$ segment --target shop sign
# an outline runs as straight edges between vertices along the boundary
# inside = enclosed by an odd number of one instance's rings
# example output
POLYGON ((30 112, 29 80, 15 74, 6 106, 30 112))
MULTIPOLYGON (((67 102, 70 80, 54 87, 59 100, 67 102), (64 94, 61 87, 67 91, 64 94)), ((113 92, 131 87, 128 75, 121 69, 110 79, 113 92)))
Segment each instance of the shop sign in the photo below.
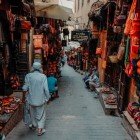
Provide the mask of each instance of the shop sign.
POLYGON ((42 48, 43 42, 42 43, 43 35, 33 35, 33 42, 34 48, 42 48))
POLYGON ((71 41, 76 41, 81 42, 85 41, 89 39, 90 33, 89 31, 72 31, 71 34, 71 41))

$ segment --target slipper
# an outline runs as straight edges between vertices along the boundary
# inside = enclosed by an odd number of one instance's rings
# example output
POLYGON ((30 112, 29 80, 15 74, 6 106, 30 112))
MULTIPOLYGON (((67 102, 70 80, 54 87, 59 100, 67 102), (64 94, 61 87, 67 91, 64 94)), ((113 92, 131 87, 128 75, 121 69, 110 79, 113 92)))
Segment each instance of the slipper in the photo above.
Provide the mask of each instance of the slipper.
POLYGON ((36 130, 36 127, 34 125, 30 124, 29 127, 31 130, 36 130))
POLYGON ((44 129, 43 128, 41 132, 38 132, 38 136, 44 135, 43 134, 47 131, 44 129))

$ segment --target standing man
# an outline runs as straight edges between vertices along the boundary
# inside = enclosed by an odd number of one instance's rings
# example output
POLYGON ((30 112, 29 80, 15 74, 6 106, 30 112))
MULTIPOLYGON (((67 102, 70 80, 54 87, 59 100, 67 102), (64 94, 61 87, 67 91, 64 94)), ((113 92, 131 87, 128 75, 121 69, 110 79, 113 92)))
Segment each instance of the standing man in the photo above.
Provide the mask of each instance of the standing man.
POLYGON ((30 127, 33 128, 37 128, 38 134, 38 136, 43 135, 41 134, 45 133, 45 128, 44 130, 46 117, 45 103, 49 100, 50 96, 48 89, 48 84, 46 76, 43 74, 41 73, 43 72, 41 64, 38 62, 34 62, 33 65, 33 71, 31 73, 27 74, 25 78, 25 82, 23 88, 24 94, 27 93, 26 97, 27 101, 28 102, 30 106, 30 110, 31 120, 32 123, 30 127))

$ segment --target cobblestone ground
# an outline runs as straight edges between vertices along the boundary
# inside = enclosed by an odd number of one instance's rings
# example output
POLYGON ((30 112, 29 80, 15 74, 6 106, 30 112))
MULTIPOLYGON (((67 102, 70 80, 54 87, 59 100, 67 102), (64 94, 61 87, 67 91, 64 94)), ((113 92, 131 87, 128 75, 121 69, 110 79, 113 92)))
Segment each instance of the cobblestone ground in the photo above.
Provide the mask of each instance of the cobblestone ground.
POLYGON ((98 99, 93 98, 93 95, 85 89, 84 85, 82 81, 82 76, 74 71, 73 69, 67 66, 66 65, 63 69, 62 78, 60 78, 59 84, 59 88, 60 98, 50 103, 46 108, 47 113, 46 128, 47 132, 43 135, 39 137, 35 134, 37 133, 30 130, 26 127, 24 126, 23 122, 20 122, 9 135, 8 135, 6 140, 131 140, 131 139, 124 129, 121 124, 121 120, 119 117, 115 117, 107 116, 105 115, 100 103, 98 99))

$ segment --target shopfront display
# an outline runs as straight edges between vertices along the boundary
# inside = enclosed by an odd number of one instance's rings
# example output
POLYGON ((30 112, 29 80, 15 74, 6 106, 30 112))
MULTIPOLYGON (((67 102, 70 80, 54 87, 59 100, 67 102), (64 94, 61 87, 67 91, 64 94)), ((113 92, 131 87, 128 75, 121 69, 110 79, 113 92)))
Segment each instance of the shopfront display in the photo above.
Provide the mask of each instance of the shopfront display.
POLYGON ((64 55, 62 49, 62 42, 59 35, 60 35, 60 20, 55 19, 51 19, 49 18, 45 20, 42 19, 42 22, 40 17, 38 17, 39 23, 41 23, 37 29, 36 30, 35 34, 33 38, 34 38, 34 61, 39 61, 43 64, 43 68, 44 72, 46 75, 50 75, 52 73, 57 76, 58 76, 58 73, 60 73, 60 67, 61 57, 64 55))
MULTIPOLYGON (((93 31, 98 31, 98 37, 101 43, 96 51, 97 57, 100 53, 100 57, 98 61, 98 68, 101 82, 109 87, 109 88, 114 89, 116 98, 117 110, 118 108, 119 113, 124 114, 124 120, 130 121, 129 120, 130 117, 134 120, 134 124, 138 129, 134 131, 139 132, 139 112, 140 102, 139 97, 140 99, 139 92, 139 73, 140 75, 139 68, 139 46, 140 30, 139 32, 140 16, 139 11, 140 9, 139 0, 124 1, 120 0, 114 1, 113 0, 100 7, 100 11, 97 9, 98 12, 94 9, 90 11, 89 16, 90 21, 92 22, 94 26, 93 31), (104 15, 105 24, 99 17, 97 21, 97 18, 99 15, 102 16, 104 15), (105 68, 101 68, 103 62, 106 62, 105 68), (107 36, 105 39, 105 34, 102 33, 106 31, 107 36), (132 108, 137 108, 137 111, 135 112, 132 108), (106 14, 102 12, 107 10, 106 14), (132 115, 133 110, 135 113, 132 115), (102 49, 102 53, 100 52, 102 49)), ((104 104, 109 103, 115 101, 114 97, 110 96, 104 104)))
POLYGON ((29 46, 31 39, 30 34, 30 30, 32 27, 32 25, 28 17, 29 15, 32 16, 31 12, 34 8, 34 5, 31 10, 31 11, 29 5, 20 1, 15 2, 15 1, 11 2, 11 1, 2 0, 2 3, 0 3, 0 133, 6 135, 9 133, 22 118, 23 117, 23 113, 22 98, 19 98, 12 93, 18 92, 18 96, 22 95, 22 92, 20 90, 22 86, 25 74, 27 74, 29 70, 29 63, 28 59, 29 55, 33 55, 28 52, 29 48, 29 46))
POLYGON ((12 95, 8 97, 0 97, 0 133, 5 135, 6 136, 15 126, 22 118, 23 116, 23 112, 22 114, 23 110, 22 109, 23 107, 21 103, 22 102, 21 99, 15 96, 12 96, 12 95))

